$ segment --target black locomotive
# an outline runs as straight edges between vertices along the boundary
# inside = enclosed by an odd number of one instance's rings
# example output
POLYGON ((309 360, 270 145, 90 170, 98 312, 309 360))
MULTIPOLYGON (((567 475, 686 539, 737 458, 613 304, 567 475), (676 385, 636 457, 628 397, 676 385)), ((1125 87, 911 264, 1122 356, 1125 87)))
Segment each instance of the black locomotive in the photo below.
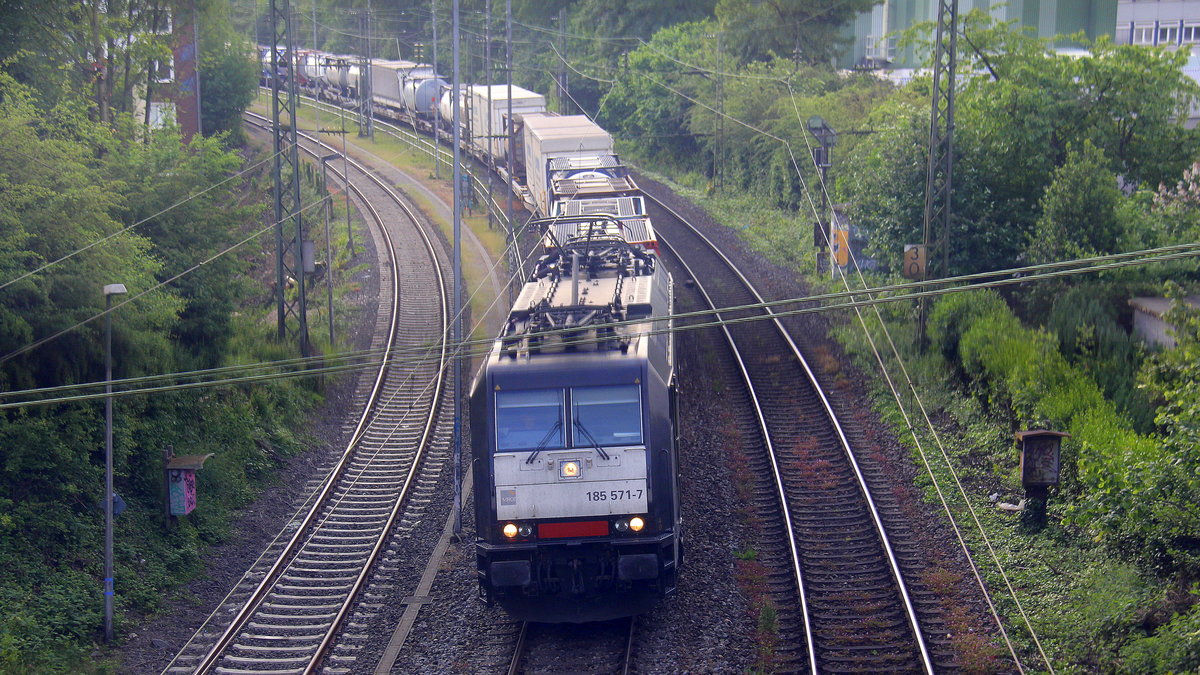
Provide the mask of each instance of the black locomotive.
POLYGON ((674 348, 670 317, 673 303, 671 279, 654 254, 614 233, 614 217, 594 216, 574 219, 573 236, 550 246, 521 292, 476 381, 471 396, 472 456, 475 485, 477 571, 481 598, 499 604, 518 619, 580 623, 641 613, 673 590, 682 557, 676 450, 674 348))

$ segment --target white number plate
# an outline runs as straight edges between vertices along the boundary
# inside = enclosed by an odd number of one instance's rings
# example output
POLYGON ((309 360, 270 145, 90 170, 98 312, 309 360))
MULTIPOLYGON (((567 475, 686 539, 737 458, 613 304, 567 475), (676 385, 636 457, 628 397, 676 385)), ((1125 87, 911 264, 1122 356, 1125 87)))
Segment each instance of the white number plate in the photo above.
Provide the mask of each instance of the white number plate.
POLYGON ((647 510, 648 498, 645 479, 584 482, 567 482, 525 485, 501 485, 496 488, 497 518, 502 519, 557 518, 588 516, 600 516, 631 513, 643 513, 647 510))

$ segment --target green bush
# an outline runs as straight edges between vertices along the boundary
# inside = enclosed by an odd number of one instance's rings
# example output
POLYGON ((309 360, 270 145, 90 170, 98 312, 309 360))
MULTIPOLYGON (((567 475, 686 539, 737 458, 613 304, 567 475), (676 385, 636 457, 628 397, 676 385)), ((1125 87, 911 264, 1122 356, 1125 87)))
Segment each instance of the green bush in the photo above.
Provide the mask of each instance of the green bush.
POLYGON ((1153 431, 1153 405, 1142 388, 1137 387, 1137 375, 1145 357, 1140 344, 1120 325, 1117 305, 1130 295, 1126 285, 1085 284, 1068 288, 1056 295, 1046 323, 1046 328, 1058 338, 1059 348, 1075 367, 1085 370, 1097 383, 1105 394, 1130 421, 1135 429, 1142 433, 1153 431))
POLYGON ((928 319, 928 334, 933 344, 938 346, 947 363, 954 367, 959 367, 959 341, 963 331, 985 316, 1001 316, 1008 313, 1008 307, 998 293, 990 290, 982 290, 965 293, 958 293, 945 296, 934 305, 928 319))
POLYGON ((1089 529, 1095 537, 1125 552, 1145 567, 1165 572, 1193 565, 1191 547, 1184 544, 1200 536, 1200 517, 1192 507, 1199 487, 1178 456, 1167 453, 1157 439, 1137 434, 1129 420, 1118 412, 1089 374, 1072 365, 1058 350, 1058 340, 1044 331, 1023 327, 997 294, 987 291, 951 296, 938 303, 931 315, 930 332, 943 354, 958 354, 957 366, 980 399, 990 409, 1009 418, 1014 429, 1045 427, 1065 431, 1072 436, 1063 442, 1060 496, 1065 497, 1069 522, 1089 529))
POLYGON ((1152 634, 1131 641, 1121 650, 1122 672, 1133 674, 1184 673, 1200 671, 1200 605, 1193 605, 1190 610, 1180 614, 1152 634))
POLYGON ((1153 589, 1132 565, 1113 561, 1088 568, 1058 603, 1049 609, 1047 634, 1055 639, 1064 658, 1071 663, 1085 665, 1090 672, 1115 672, 1120 646, 1138 635, 1138 611, 1152 600, 1153 589))

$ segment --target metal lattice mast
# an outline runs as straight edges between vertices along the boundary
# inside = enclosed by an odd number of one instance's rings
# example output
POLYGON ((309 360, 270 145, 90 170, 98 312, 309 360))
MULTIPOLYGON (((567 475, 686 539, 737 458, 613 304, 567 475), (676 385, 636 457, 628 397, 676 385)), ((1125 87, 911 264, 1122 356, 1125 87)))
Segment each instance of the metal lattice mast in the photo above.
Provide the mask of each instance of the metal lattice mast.
POLYGON ((369 7, 366 11, 359 13, 359 29, 364 45, 360 52, 359 103, 359 136, 373 138, 373 120, 372 105, 373 99, 372 80, 370 68, 372 44, 371 35, 371 12, 369 7))
POLYGON ((510 280, 508 284, 508 298, 511 306, 514 298, 515 284, 512 275, 516 274, 516 278, 521 278, 524 274, 517 274, 521 259, 517 244, 513 205, 513 200, 516 196, 514 189, 514 168, 515 138, 512 132, 513 119, 512 104, 512 81, 513 73, 512 0, 505 0, 505 33, 506 49, 505 54, 507 93, 507 125, 504 132, 507 137, 507 171, 509 186, 507 190, 506 210, 507 224, 506 235, 510 280))
POLYGON ((289 0, 270 0, 270 7, 275 75, 272 79, 272 110, 274 158, 273 171, 275 204, 274 209, 277 257, 276 289, 278 336, 281 340, 293 335, 299 337, 302 355, 308 353, 305 282, 301 255, 303 238, 302 208, 296 128, 296 58, 292 36, 292 19, 289 0), (298 291, 294 298, 288 298, 288 280, 294 280, 298 291), (289 234, 294 223, 294 237, 289 234))
MULTIPOLYGON (((940 276, 948 276, 949 227, 952 214, 951 194, 952 187, 954 112, 958 0, 939 0, 932 69, 932 97, 923 238, 928 256, 935 229, 941 231, 938 245, 941 255, 940 276)), ((927 272, 923 278, 931 276, 927 272)))
POLYGON ((498 145, 494 135, 493 122, 495 110, 492 84, 491 39, 492 7, 491 0, 486 0, 485 4, 484 47, 484 60, 485 82, 488 93, 487 145, 488 153, 488 192, 485 201, 485 210, 487 211, 488 229, 491 230, 494 226, 492 205, 493 185, 493 177, 495 170, 494 156, 498 145))
POLYGON ((453 285, 452 343, 454 347, 453 372, 454 411, 453 423, 454 488, 455 492, 454 509, 455 517, 454 530, 456 534, 462 531, 461 496, 462 476, 462 397, 460 393, 462 361, 462 279, 461 256, 461 232, 463 201, 467 196, 462 188, 461 140, 461 98, 459 0, 452 0, 452 90, 453 198, 453 285))
MULTIPOLYGON (((952 212, 952 186, 954 107, 957 33, 957 0, 938 0, 938 13, 932 65, 932 94, 928 160, 923 229, 923 242, 927 265, 921 272, 921 280, 929 279, 928 263, 932 262, 931 243, 935 229, 940 231, 939 247, 942 261, 939 272, 943 276, 948 276, 949 228, 952 212)), ((918 331, 918 344, 926 345, 926 321, 928 302, 924 296, 919 302, 918 331)))

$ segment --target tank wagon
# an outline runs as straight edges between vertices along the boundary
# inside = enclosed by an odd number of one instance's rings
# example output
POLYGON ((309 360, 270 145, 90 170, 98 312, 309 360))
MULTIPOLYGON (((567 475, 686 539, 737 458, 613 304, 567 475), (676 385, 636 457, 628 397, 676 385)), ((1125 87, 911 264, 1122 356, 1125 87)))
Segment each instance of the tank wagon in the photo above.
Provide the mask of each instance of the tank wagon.
POLYGON ((525 620, 583 622, 642 613, 660 598, 674 592, 681 556, 675 422, 675 383, 671 279, 654 254, 609 233, 616 219, 599 215, 544 255, 521 292, 472 389, 470 404, 475 495, 477 571, 480 597, 525 620))

